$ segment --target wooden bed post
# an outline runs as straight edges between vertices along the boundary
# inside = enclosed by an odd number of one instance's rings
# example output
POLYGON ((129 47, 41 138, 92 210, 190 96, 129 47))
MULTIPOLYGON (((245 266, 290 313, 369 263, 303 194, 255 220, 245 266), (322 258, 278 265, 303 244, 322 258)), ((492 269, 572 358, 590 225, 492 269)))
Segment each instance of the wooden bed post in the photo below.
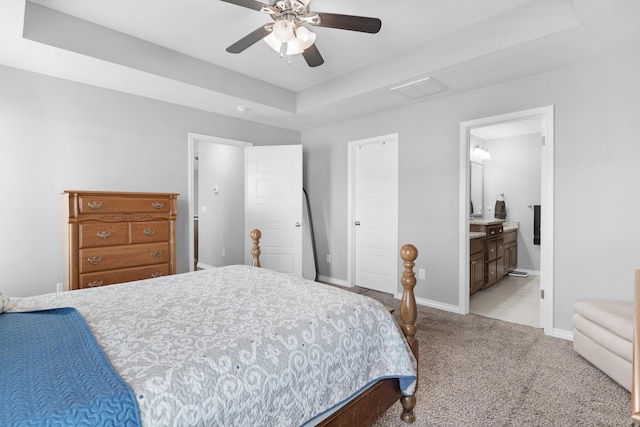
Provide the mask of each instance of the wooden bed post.
POLYGON ((631 418, 633 425, 640 425, 640 270, 635 270, 634 305, 634 320, 632 366, 632 380, 631 403, 631 418))
MULTIPOLYGON (((417 307, 414 292, 414 288, 416 284, 415 273, 413 270, 414 262, 418 255, 417 249, 413 245, 407 244, 401 247, 400 255, 403 260, 404 270, 402 274, 401 283, 403 287, 403 292, 400 309, 401 328, 409 344, 417 361, 418 358, 418 342, 415 337, 416 331, 417 307)), ((401 418, 404 422, 411 423, 415 421, 415 416, 413 412, 416 402, 415 394, 411 396, 403 396, 400 400, 403 407, 403 411, 401 418)))
POLYGON ((250 232, 250 237, 253 242, 253 247, 251 251, 252 257, 253 258, 252 262, 252 266, 257 267, 261 267, 260 261, 261 249, 260 251, 259 241, 261 237, 261 232, 259 229, 255 229, 250 232))

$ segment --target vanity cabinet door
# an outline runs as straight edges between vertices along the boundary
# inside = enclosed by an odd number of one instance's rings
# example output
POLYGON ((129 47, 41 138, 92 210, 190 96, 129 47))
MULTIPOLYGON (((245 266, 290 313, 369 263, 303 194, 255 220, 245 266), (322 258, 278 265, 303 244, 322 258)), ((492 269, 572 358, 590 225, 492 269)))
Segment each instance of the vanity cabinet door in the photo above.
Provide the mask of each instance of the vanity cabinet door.
POLYGON ((470 260, 470 295, 482 289, 484 284, 484 269, 485 265, 484 260, 484 252, 479 252, 471 255, 470 260))

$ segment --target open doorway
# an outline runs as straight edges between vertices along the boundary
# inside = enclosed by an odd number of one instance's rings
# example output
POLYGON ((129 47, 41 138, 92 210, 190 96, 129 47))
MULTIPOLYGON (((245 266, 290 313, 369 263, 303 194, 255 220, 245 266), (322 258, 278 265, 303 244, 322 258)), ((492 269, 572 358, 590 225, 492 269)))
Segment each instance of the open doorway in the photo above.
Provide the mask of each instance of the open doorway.
MULTIPOLYGON (((496 200, 505 200, 508 212, 506 222, 499 224, 517 235, 516 243, 510 243, 512 252, 494 262, 485 264, 486 271, 496 274, 489 266, 497 270, 499 281, 485 278, 483 292, 487 292, 483 298, 506 298, 502 303, 496 302, 496 308, 490 317, 497 317, 496 312, 515 305, 510 315, 519 310, 532 314, 531 305, 539 298, 538 319, 533 315, 528 323, 544 328, 546 334, 551 334, 553 322, 552 302, 553 276, 553 107, 545 107, 461 123, 460 196, 461 215, 460 222, 460 311, 466 315, 470 310, 470 258, 470 229, 479 230, 471 224, 493 224, 497 216, 493 211, 496 200), (486 161, 489 181, 484 185, 480 207, 471 208, 471 155, 477 146, 490 152, 493 159, 486 161), (519 259, 516 267, 521 276, 509 276, 502 268, 507 269, 508 259, 516 254, 519 259), (537 209, 537 220, 543 235, 539 246, 534 245, 534 214, 537 209), (517 174, 521 177, 509 180, 509 175, 517 174), (525 310, 524 305, 528 300, 530 305, 525 310), (488 296, 490 289, 494 295, 488 296)), ((520 313, 518 323, 523 323, 527 314, 520 313)), ((498 245, 501 257, 503 248, 498 245)), ((503 239, 499 239, 498 244, 502 245, 503 239)), ((516 320, 505 318, 508 322, 516 320)))
POLYGON ((244 189, 244 148, 252 145, 251 143, 190 133, 188 142, 189 172, 189 265, 192 270, 244 263, 245 250, 244 225, 245 200, 244 189))
POLYGON ((495 240, 496 244, 493 260, 485 256, 471 266, 483 272, 489 278, 493 269, 495 274, 492 280, 472 281, 469 308, 470 313, 538 328, 540 324, 540 245, 536 243, 535 222, 536 206, 541 206, 541 174, 542 118, 532 118, 474 128, 470 130, 471 192, 472 209, 469 228, 473 232, 470 237, 471 259, 476 260, 480 242, 489 244, 495 240), (492 238, 478 237, 485 224, 502 224, 502 233, 492 238))

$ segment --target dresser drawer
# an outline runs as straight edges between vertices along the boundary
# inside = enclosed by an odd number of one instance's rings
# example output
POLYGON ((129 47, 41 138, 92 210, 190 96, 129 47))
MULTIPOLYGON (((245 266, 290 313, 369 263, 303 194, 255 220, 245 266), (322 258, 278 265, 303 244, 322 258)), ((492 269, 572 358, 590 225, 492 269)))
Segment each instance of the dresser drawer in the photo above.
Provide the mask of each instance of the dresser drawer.
POLYGON ((169 264, 159 264, 150 266, 123 269, 92 273, 80 274, 80 288, 85 288, 102 286, 112 284, 152 278, 169 275, 169 264))
POLYGON ((124 246, 118 246, 99 248, 80 249, 79 272, 84 273, 131 267, 165 263, 169 263, 169 242, 154 243, 124 246))
POLYGON ((81 214, 110 213, 169 213, 171 209, 171 203, 169 197, 144 197, 132 198, 119 196, 99 195, 80 195, 78 198, 79 210, 81 214))
POLYGON ((79 248, 121 245, 129 243, 129 226, 125 223, 84 223, 79 225, 79 248))
POLYGON ((151 221, 147 222, 134 222, 130 223, 130 229, 131 243, 137 244, 138 243, 156 242, 167 241, 169 238, 169 223, 166 221, 151 221))

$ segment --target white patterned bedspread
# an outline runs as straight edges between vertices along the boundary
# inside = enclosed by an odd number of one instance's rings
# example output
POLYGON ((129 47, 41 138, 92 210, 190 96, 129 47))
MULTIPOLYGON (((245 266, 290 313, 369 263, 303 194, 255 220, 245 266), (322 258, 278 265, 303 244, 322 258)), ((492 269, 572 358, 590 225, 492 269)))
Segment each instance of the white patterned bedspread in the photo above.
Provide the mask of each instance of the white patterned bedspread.
POLYGON ((373 299, 332 287, 249 266, 231 266, 118 285, 25 298, 12 298, 13 311, 69 306, 76 307, 83 315, 117 371, 132 388, 137 398, 143 426, 175 425, 228 426, 299 426, 347 399, 380 378, 399 377, 407 379, 402 386, 404 394, 412 394, 415 386, 415 361, 395 322, 383 305, 373 299))

